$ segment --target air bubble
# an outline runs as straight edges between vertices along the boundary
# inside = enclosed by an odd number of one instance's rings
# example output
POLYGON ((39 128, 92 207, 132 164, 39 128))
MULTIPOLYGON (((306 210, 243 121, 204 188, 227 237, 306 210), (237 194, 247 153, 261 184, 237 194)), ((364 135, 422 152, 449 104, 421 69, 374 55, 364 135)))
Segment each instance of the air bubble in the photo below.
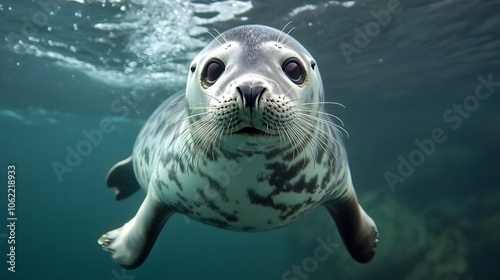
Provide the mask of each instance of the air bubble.
POLYGON ((138 63, 135 61, 130 61, 128 64, 128 66, 133 68, 137 67, 138 63))

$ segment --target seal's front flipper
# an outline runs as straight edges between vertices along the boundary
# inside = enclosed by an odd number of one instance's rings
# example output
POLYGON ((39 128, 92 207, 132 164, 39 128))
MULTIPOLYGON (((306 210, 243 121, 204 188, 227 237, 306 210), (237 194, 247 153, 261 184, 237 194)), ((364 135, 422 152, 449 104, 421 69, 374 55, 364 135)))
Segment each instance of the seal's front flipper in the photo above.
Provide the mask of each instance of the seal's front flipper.
POLYGON ((337 201, 328 202, 324 204, 330 214, 334 219, 339 232, 350 255, 358 262, 363 263, 367 263, 373 258, 379 237, 377 228, 374 222, 365 212, 359 204, 355 195, 352 195, 351 197, 337 201))
POLYGON ((99 238, 98 243, 102 245, 103 249, 112 253, 112 257, 115 262, 122 267, 128 269, 135 269, 143 263, 149 254, 161 230, 168 219, 174 212, 162 203, 149 191, 146 197, 134 218, 121 227, 111 231, 103 235, 99 238))
POLYGON ((127 198, 138 190, 140 186, 135 176, 133 168, 132 157, 128 157, 128 158, 117 163, 110 169, 106 177, 106 183, 108 187, 115 188, 115 200, 121 200, 127 198))

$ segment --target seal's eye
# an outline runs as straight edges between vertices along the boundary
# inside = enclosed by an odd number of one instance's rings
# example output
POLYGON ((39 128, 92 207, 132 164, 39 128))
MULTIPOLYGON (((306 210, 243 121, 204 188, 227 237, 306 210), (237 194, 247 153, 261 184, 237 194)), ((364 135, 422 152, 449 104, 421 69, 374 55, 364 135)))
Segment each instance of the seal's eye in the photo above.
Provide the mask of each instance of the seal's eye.
POLYGON ((209 86, 213 85, 218 79, 221 76, 225 69, 223 62, 217 59, 212 59, 207 62, 207 63, 202 73, 202 80, 209 86))
POLYGON ((305 79, 304 70, 302 66, 299 61, 295 58, 289 58, 283 63, 282 68, 285 73, 291 81, 298 85, 303 83, 305 79))

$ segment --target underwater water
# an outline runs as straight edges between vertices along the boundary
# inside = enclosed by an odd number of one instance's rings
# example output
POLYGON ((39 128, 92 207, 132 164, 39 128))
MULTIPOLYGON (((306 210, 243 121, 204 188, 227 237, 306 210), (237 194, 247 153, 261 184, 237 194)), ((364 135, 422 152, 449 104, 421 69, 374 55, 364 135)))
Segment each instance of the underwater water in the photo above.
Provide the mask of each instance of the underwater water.
POLYGON ((498 256, 500 249, 500 57, 500 1, 425 0, 287 1, 52 0, 0 0, 0 179, 0 279, 170 279, 449 279, 499 279, 498 256), (112 165, 130 154, 139 129, 160 102, 184 87, 190 60, 212 39, 211 35, 242 24, 264 24, 280 29, 290 22, 291 33, 315 58, 321 70, 327 100, 342 103, 346 108, 333 106, 327 110, 342 119, 350 136, 345 139, 354 184, 363 207, 376 221, 380 234, 378 250, 372 262, 362 265, 351 259, 336 232, 334 223, 322 207, 286 228, 260 233, 232 232, 204 225, 176 215, 167 223, 146 262, 136 270, 128 271, 120 269, 96 242, 100 235, 127 222, 135 213, 145 195, 141 192, 121 202, 114 201, 113 191, 105 187, 104 177, 112 165), (324 260, 315 258, 315 248, 324 244, 320 240, 330 240, 335 243, 324 260), (103 129, 103 120, 112 123, 111 129, 103 129), (53 167, 65 165, 64 173, 53 167), (88 137, 97 130, 101 137, 88 137))

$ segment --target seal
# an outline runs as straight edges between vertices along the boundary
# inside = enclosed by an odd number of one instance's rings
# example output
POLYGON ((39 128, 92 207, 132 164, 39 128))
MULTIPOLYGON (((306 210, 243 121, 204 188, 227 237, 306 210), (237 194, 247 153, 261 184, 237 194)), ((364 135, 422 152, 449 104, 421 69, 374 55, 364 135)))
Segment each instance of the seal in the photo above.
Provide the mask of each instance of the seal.
POLYGON ((97 241, 104 249, 112 253, 113 260, 124 268, 133 269, 141 265, 147 257, 164 225, 172 214, 180 213, 200 222, 229 230, 248 231, 263 231, 282 227, 302 217, 320 205, 325 206, 335 222, 348 251, 357 262, 366 263, 373 258, 378 240, 378 232, 374 222, 359 205, 352 182, 346 154, 341 142, 342 124, 340 120, 324 110, 325 105, 336 103, 324 101, 323 85, 317 63, 305 48, 289 35, 269 27, 257 25, 246 25, 231 29, 219 35, 196 56, 190 65, 185 93, 175 94, 158 107, 140 131, 131 156, 113 166, 107 176, 107 185, 116 189, 116 200, 122 200, 142 188, 147 194, 136 215, 121 227, 105 234, 97 241))

